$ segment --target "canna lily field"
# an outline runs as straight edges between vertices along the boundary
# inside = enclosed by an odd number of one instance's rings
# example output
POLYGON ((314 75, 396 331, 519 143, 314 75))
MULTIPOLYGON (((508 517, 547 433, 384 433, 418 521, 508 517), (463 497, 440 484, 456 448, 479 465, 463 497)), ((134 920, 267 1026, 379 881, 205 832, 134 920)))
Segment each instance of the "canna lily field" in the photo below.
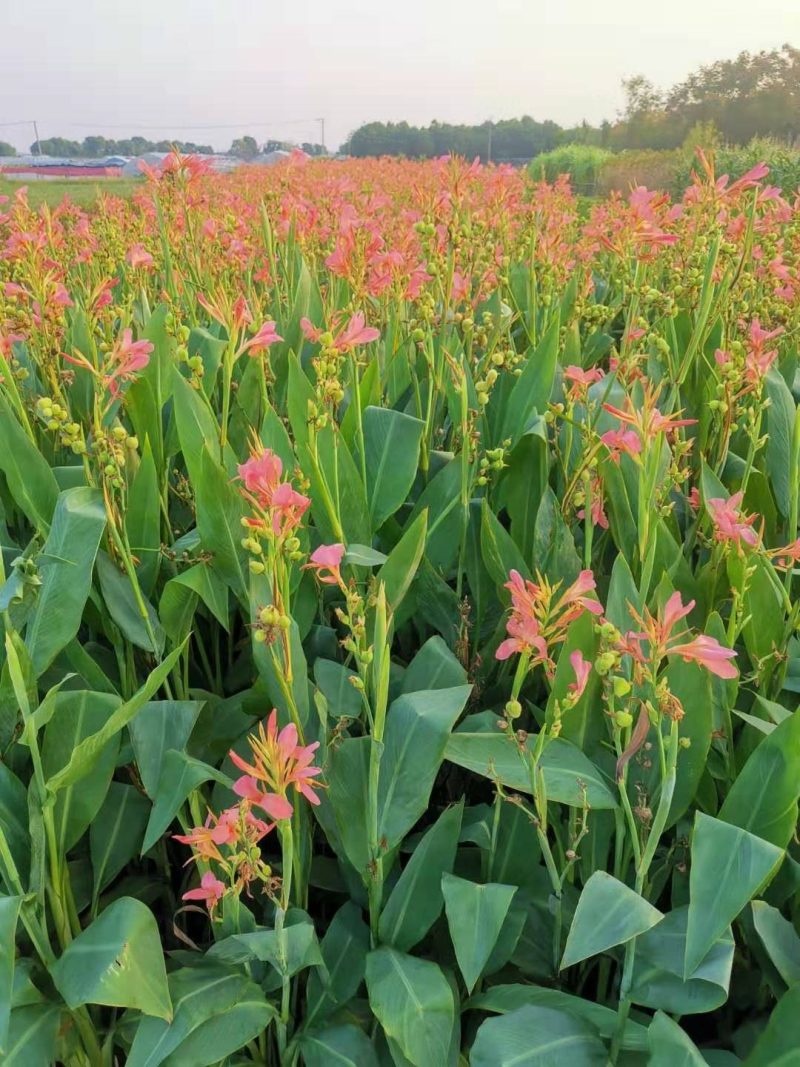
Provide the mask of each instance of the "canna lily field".
POLYGON ((629 196, 578 203, 565 178, 548 185, 511 168, 439 162, 291 160, 212 177, 196 159, 171 156, 129 201, 103 196, 88 213, 71 203, 32 211, 23 190, 0 205, 0 606, 3 629, 0 722, 0 1057, 7 1066, 504 1067, 547 1064, 754 1067, 795 1062, 800 1041, 800 853, 796 836, 800 787, 800 607, 798 591, 800 199, 771 185, 764 165, 731 183, 702 154, 682 202, 636 187, 629 196))

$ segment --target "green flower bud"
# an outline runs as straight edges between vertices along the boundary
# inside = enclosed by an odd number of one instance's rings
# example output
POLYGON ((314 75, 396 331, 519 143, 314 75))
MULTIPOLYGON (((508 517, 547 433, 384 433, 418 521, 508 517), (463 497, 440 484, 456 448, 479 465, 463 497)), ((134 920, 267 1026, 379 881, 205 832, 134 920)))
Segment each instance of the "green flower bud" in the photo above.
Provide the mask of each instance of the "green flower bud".
POLYGON ((622 730, 631 726, 633 722, 633 717, 630 712, 622 711, 616 712, 614 717, 616 725, 622 730))

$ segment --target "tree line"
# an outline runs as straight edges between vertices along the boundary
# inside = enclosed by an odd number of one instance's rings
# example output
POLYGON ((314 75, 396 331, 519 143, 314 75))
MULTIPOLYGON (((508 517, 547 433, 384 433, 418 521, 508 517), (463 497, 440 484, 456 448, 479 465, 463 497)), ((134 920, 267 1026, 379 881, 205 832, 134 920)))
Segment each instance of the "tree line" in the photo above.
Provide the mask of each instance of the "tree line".
POLYGON ((744 144, 758 136, 772 136, 789 142, 800 138, 800 50, 789 45, 753 54, 744 51, 732 60, 722 60, 700 68, 668 90, 661 90, 642 74, 623 81, 626 105, 615 121, 605 121, 596 126, 584 122, 568 129, 550 120, 538 121, 530 116, 475 125, 457 125, 435 122, 423 127, 402 123, 371 122, 354 131, 344 149, 353 156, 401 155, 413 158, 427 158, 449 153, 498 161, 529 159, 567 143, 588 144, 613 149, 673 149, 683 144, 691 130, 701 125, 712 129, 728 144, 744 144))
MULTIPOLYGON (((168 152, 174 149, 186 154, 211 155, 216 150, 210 145, 172 139, 154 141, 138 136, 122 139, 112 139, 97 135, 90 135, 80 141, 59 137, 44 138, 30 145, 30 153, 62 157, 99 159, 111 156, 135 157, 150 152, 168 152)), ((278 150, 289 150, 296 147, 294 143, 276 140, 269 140, 260 145, 252 136, 246 135, 233 140, 228 154, 244 160, 252 159, 260 153, 278 150)), ((310 155, 322 155, 326 153, 324 145, 307 142, 298 145, 310 155)), ((16 156, 15 147, 0 140, 0 156, 16 156)))

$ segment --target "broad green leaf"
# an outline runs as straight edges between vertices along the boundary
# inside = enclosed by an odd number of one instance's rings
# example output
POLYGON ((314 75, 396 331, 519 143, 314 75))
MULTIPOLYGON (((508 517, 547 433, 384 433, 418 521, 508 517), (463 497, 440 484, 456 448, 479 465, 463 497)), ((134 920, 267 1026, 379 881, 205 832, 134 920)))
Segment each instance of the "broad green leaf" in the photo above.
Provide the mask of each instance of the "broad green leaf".
POLYGON ((496 943, 517 887, 493 883, 479 884, 445 873, 442 877, 441 885, 450 934, 454 947, 457 961, 468 992, 471 993, 487 962, 496 943))
POLYGON ((323 1019, 355 996, 364 978, 366 958, 370 943, 369 929, 364 922, 357 906, 348 900, 335 914, 320 944, 322 963, 310 972, 307 984, 307 1008, 304 1021, 305 1026, 312 1026, 315 1020, 323 1019))
POLYGON ((14 982, 15 956, 14 946, 17 923, 21 901, 20 896, 0 896, 0 1055, 8 1050, 8 1035, 11 1011, 12 990, 14 982))
MULTIPOLYGON (((532 789, 529 765, 529 755, 536 743, 536 736, 529 736, 526 745, 528 757, 524 757, 513 738, 498 731, 471 732, 469 719, 448 738, 445 754, 446 759, 486 777, 499 779, 503 784, 513 789, 531 793, 532 789)), ((617 807, 616 799, 602 774, 579 749, 566 740, 557 737, 546 745, 540 761, 549 800, 580 807, 583 803, 583 787, 590 807, 596 809, 609 809, 617 807)))
POLYGON ((683 978, 686 947, 688 907, 683 906, 668 912, 660 923, 639 937, 637 942, 631 995, 634 1003, 680 1015, 713 1011, 727 1001, 735 946, 730 927, 712 947, 687 981, 683 978))
POLYGON ((760 1035, 754 1047, 743 1063, 743 1067, 796 1067, 800 1045, 800 985, 795 985, 784 994, 770 1014, 766 1027, 760 1035))
POLYGON ((379 1063, 375 1048, 364 1032, 355 1025, 345 1023, 318 1030, 303 1031, 299 1044, 306 1067, 378 1067, 379 1063))
POLYGON ((150 314, 141 336, 150 341, 154 347, 146 366, 127 389, 125 401, 138 438, 142 441, 149 438, 158 471, 163 473, 165 458, 163 420, 164 406, 172 393, 174 364, 172 352, 175 342, 166 329, 166 318, 169 313, 168 305, 162 303, 150 314))
POLYGON ((755 835, 698 811, 696 815, 691 850, 690 895, 684 968, 684 978, 691 976, 713 945, 732 921, 775 871, 783 858, 783 850, 755 835))
MULTIPOLYGON (((114 781, 110 785, 103 806, 90 825, 90 853, 94 878, 93 897, 96 902, 100 893, 122 870, 125 866, 139 851, 150 811, 150 803, 133 786, 114 781)), ((70 792, 66 790, 59 794, 59 798, 70 792)))
POLYGON ((569 933, 561 964, 562 969, 625 943, 653 927, 663 919, 663 915, 632 889, 604 871, 598 870, 587 881, 581 893, 569 933))
POLYGON ((61 493, 56 504, 49 534, 37 559, 41 583, 35 605, 26 627, 25 640, 37 677, 50 665, 55 657, 77 634, 91 585, 93 567, 100 540, 105 527, 106 517, 102 497, 97 489, 75 488, 61 493))
POLYGON ((97 556, 96 567, 103 600, 110 616, 125 638, 132 644, 146 651, 162 654, 165 641, 165 635, 154 607, 147 601, 142 598, 143 614, 139 605, 132 582, 126 573, 118 568, 104 551, 100 551, 97 556))
POLYGON ((202 460, 204 449, 208 451, 210 458, 218 465, 222 459, 219 443, 220 428, 204 394, 196 392, 176 367, 173 373, 173 400, 175 420, 180 446, 191 483, 196 486, 202 478, 202 460))
POLYGON ((380 941, 407 952, 424 937, 440 914, 443 907, 442 876, 452 871, 459 839, 463 809, 462 801, 446 810, 425 833, 402 872, 382 910, 379 927, 380 941))
POLYGON ((525 431, 534 414, 544 415, 552 392, 558 355, 560 327, 560 316, 556 315, 535 350, 529 352, 522 373, 516 380, 505 410, 502 438, 510 437, 514 444, 525 431))
POLYGON ((314 676, 317 686, 324 695, 328 705, 328 713, 335 716, 346 716, 357 719, 363 711, 363 703, 359 690, 351 683, 350 678, 358 678, 357 672, 337 662, 319 657, 314 662, 314 676))
POLYGON ((36 446, 20 424, 4 396, 0 396, 0 469, 5 475, 12 498, 34 527, 42 534, 48 531, 59 494, 59 488, 52 471, 43 454, 36 446))
POLYGON ((454 995, 446 977, 436 964, 383 947, 372 952, 367 956, 366 977, 370 1006, 387 1036, 396 1043, 404 1056, 416 1067, 447 1064, 455 1013, 454 995))
POLYGON ((270 963, 282 977, 289 978, 305 968, 321 965, 323 962, 313 923, 305 912, 291 909, 287 914, 283 930, 265 928, 250 932, 235 934, 215 943, 208 955, 221 962, 236 964, 257 960, 270 963))
POLYGON ((171 1022, 151 1016, 144 1016, 139 1023, 127 1061, 128 1067, 156 1067, 165 1062, 170 1065, 211 1064, 223 1059, 260 1034, 275 1016, 275 1010, 255 983, 247 976, 216 965, 205 959, 196 966, 180 968, 169 975, 169 988, 175 1015, 171 1022))
POLYGON ((367 546, 355 543, 347 545, 343 562, 350 565, 371 567, 380 566, 386 562, 388 558, 385 554, 367 546))
POLYGON ((173 1016, 162 949, 157 925, 151 910, 139 900, 123 897, 114 901, 84 930, 69 945, 51 968, 51 974, 58 990, 71 1009, 87 1003, 137 1009, 146 1014, 169 1020, 173 1016))
POLYGON ((416 475, 424 423, 420 420, 395 410, 377 407, 367 407, 363 414, 363 426, 370 525, 375 532, 405 502, 416 475))
POLYGON ((150 445, 146 439, 139 465, 130 487, 125 522, 125 527, 131 551, 137 563, 136 569, 140 585, 145 596, 152 594, 158 575, 161 561, 161 506, 157 472, 150 445))
POLYGON ((341 846, 348 860, 363 879, 368 877, 367 867, 370 860, 367 831, 367 814, 369 806, 369 761, 371 741, 367 736, 347 739, 329 749, 325 780, 328 788, 322 799, 323 806, 330 806, 341 841, 341 846))
MULTIPOLYGON (((25 787, 5 763, 0 762, 0 822, 11 856, 24 886, 27 888, 31 854, 31 845, 28 827, 28 799, 25 787)), ((0 856, 0 875, 5 871, 5 860, 0 856)), ((12 887, 6 883, 6 890, 13 892, 12 887)))
POLYGON ((426 641, 416 654, 403 675, 401 691, 407 693, 423 690, 435 690, 465 685, 468 681, 467 672, 440 636, 433 636, 426 641))
POLYGON ((576 551, 572 534, 562 516, 560 503, 549 485, 544 491, 536 517, 533 546, 533 556, 536 570, 545 575, 552 584, 559 583, 565 588, 574 582, 581 570, 581 563, 576 551))
POLYGON ((603 1067, 607 1062, 607 1051, 591 1026, 576 1017, 552 1008, 528 1005, 501 1016, 488 1019, 479 1026, 470 1056, 470 1067, 554 1067, 558 1064, 567 1064, 571 1067, 603 1067))
POLYGON ((100 729, 82 740, 73 750, 68 763, 47 782, 48 792, 55 793, 80 780, 91 768, 99 757, 107 742, 127 725, 158 690, 175 665, 182 651, 182 645, 174 650, 161 664, 151 672, 146 681, 134 696, 114 710, 100 729))
POLYGON ((792 497, 792 483, 797 473, 792 466, 792 442, 794 430, 796 406, 793 396, 777 366, 772 366, 766 374, 764 382, 769 405, 766 409, 767 430, 766 451, 766 466, 772 486, 774 498, 782 514, 789 515, 789 503, 792 497))
POLYGON ((131 739, 140 776, 146 792, 151 799, 155 797, 160 778, 162 765, 167 752, 172 749, 183 753, 203 704, 201 701, 151 701, 143 705, 136 717, 129 724, 131 739))
POLYGON ((159 614, 165 630, 171 641, 178 643, 185 639, 191 628, 198 598, 225 630, 229 630, 229 589, 217 572, 205 563, 197 563, 165 584, 159 605, 159 614))
POLYGON ((529 430, 524 433, 508 458, 508 465, 502 485, 503 499, 511 521, 511 534, 514 541, 519 547, 525 560, 530 564, 533 558, 534 533, 541 500, 547 484, 548 450, 548 438, 547 425, 541 417, 536 419, 529 430))
POLYGON ((459 550, 464 513, 461 504, 461 494, 463 467, 460 457, 455 457, 431 478, 414 504, 413 517, 426 509, 428 513, 428 532, 426 548, 426 561, 445 574, 452 565, 459 550))
POLYGON ((740 827, 782 848, 787 846, 796 828, 798 816, 798 797, 800 793, 800 710, 779 724, 753 751, 729 791, 719 812, 719 819, 740 827))
POLYGON ((650 1056, 647 1067, 706 1067, 706 1061, 697 1048, 681 1027, 662 1011, 657 1011, 649 1028, 650 1056))
POLYGON ((496 586, 502 586, 508 581, 510 570, 516 570, 524 577, 529 577, 530 571, 519 549, 490 507, 485 497, 481 505, 480 543, 483 561, 490 576, 496 586))
POLYGON ((755 929, 764 946, 770 959, 788 987, 800 982, 800 939, 793 925, 783 917, 778 909, 761 900, 754 900, 751 905, 755 929))
POLYGON ((452 688, 403 694, 391 703, 387 713, 378 791, 379 821, 379 839, 385 839, 388 850, 396 845, 426 810, 433 784, 442 761, 450 732, 470 696, 472 686, 460 686, 452 688))
POLYGON ((377 574, 377 581, 385 585, 387 602, 392 612, 397 610, 410 586, 422 558, 426 542, 427 524, 427 512, 422 512, 405 530, 402 536, 390 553, 388 558, 377 574))
POLYGON ((56 1043, 62 1015, 62 1006, 50 1003, 39 1003, 18 1007, 11 1012, 7 1046, 2 1060, 4 1067, 29 1067, 49 1065, 56 1062, 56 1043))
POLYGON ((142 854, 146 853, 168 828, 180 807, 192 791, 205 782, 214 780, 230 788, 232 784, 231 780, 211 766, 188 755, 184 752, 171 749, 164 754, 161 763, 158 783, 153 800, 154 800, 142 846, 142 854))
MULTIPOLYGON (((51 782, 67 765, 75 749, 87 738, 101 729, 120 704, 119 698, 111 695, 84 691, 62 691, 56 695, 54 714, 46 728, 42 748, 42 762, 44 774, 49 788, 51 782)), ((119 736, 115 735, 110 738, 98 753, 98 757, 81 781, 79 786, 71 785, 59 791, 55 801, 54 816, 58 845, 62 855, 72 848, 94 820, 104 801, 115 768, 119 746, 119 736)))
POLYGON ((241 520, 244 514, 243 500, 224 469, 216 462, 206 446, 203 447, 199 468, 199 475, 195 483, 197 526, 202 546, 213 555, 211 567, 230 587, 240 600, 245 601, 247 588, 245 554, 241 546, 242 534, 241 520))
MULTIPOLYGON (((611 1039, 619 1025, 617 1012, 592 1000, 582 998, 550 987, 527 984, 493 985, 483 992, 471 997, 465 1006, 477 1010, 506 1014, 528 1005, 553 1009, 587 1022, 602 1038, 611 1039)), ((621 1043, 623 1049, 642 1051, 647 1048, 647 1030, 641 1024, 629 1019, 626 1024, 621 1043)))

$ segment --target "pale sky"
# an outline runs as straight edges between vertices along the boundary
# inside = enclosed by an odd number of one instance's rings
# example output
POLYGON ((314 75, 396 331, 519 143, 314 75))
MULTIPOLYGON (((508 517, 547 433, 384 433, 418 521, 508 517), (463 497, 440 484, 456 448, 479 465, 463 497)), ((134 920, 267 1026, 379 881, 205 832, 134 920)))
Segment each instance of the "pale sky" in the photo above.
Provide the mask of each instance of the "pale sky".
POLYGON ((89 133, 123 137, 138 133, 155 140, 172 136, 227 148, 234 136, 250 133, 258 139, 318 140, 318 117, 325 117, 327 146, 335 149, 361 122, 378 120, 477 122, 526 114, 567 124, 613 118, 622 104, 621 78, 641 72, 661 86, 669 86, 701 64, 787 43, 800 47, 800 0, 477 0, 211 0, 0 0, 0 138, 26 150, 33 139, 31 127, 2 124, 37 118, 41 137, 60 135, 80 140, 89 133))

